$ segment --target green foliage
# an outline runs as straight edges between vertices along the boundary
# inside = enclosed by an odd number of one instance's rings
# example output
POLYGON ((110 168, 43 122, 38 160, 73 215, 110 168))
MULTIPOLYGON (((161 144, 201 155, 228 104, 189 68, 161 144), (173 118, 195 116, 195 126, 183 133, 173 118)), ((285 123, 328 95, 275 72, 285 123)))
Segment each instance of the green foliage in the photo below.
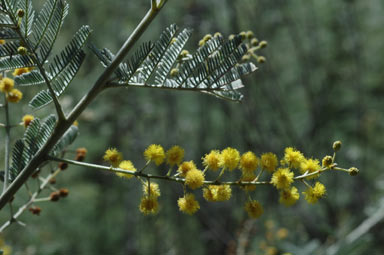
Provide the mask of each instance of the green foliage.
MULTIPOLYGON (((149 43, 144 43, 135 53, 129 62, 121 64, 115 72, 116 76, 109 86, 133 86, 198 91, 226 99, 237 101, 242 100, 242 94, 237 90, 243 87, 241 80, 241 76, 255 71, 256 67, 251 63, 239 63, 241 59, 247 52, 247 47, 243 44, 240 36, 236 36, 233 40, 226 41, 220 36, 215 37, 208 41, 196 51, 196 53, 183 59, 180 54, 191 35, 191 29, 185 29, 177 34, 178 30, 176 25, 172 25, 165 29, 158 40, 153 46, 149 43), (177 74, 172 76, 171 72, 172 68, 177 69, 177 74)), ((113 53, 108 49, 98 50, 93 44, 90 48, 105 67, 109 65, 114 57, 113 53)))

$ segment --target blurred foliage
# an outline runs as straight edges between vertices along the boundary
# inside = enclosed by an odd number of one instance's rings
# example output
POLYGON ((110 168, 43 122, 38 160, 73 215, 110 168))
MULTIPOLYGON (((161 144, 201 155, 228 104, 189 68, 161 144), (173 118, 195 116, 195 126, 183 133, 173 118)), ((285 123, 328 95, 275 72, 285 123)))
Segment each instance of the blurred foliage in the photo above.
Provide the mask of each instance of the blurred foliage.
MULTIPOLYGON (((143 41, 155 40, 165 27, 172 23, 194 28, 192 50, 204 34, 219 31, 226 35, 252 29, 258 38, 268 40, 268 48, 264 51, 267 61, 256 73, 246 78, 243 103, 235 104, 199 94, 128 88, 105 91, 79 118, 80 136, 75 144, 88 149, 87 161, 101 163, 103 152, 110 146, 119 148, 125 156, 139 166, 145 164, 142 153, 150 143, 159 143, 169 147, 176 144, 186 148, 186 158, 200 162, 200 157, 212 149, 222 149, 228 146, 260 153, 270 151, 281 155, 284 147, 293 145, 308 155, 320 158, 331 152, 333 140, 343 140, 343 147, 337 160, 340 164, 357 166, 361 171, 357 178, 347 178, 342 174, 323 175, 322 180, 327 185, 328 197, 312 207, 302 201, 290 209, 278 204, 278 193, 260 186, 255 195, 264 205, 266 214, 256 221, 249 221, 242 207, 245 197, 242 192, 237 192, 229 202, 214 204, 201 203, 202 209, 193 217, 179 213, 176 202, 182 191, 179 185, 160 182, 162 192, 160 213, 153 217, 142 216, 138 210, 142 187, 133 180, 127 181, 94 170, 71 167, 58 179, 58 187, 68 187, 70 196, 61 202, 43 204, 40 218, 27 213, 20 218, 29 224, 27 228, 15 225, 8 229, 3 237, 15 254, 239 254, 262 254, 260 243, 264 240, 268 230, 264 224, 268 219, 278 226, 289 230, 287 239, 274 244, 276 254, 325 254, 330 245, 340 240, 374 212, 377 201, 382 197, 384 177, 380 170, 383 163, 384 142, 383 67, 384 35, 381 30, 384 25, 384 2, 379 0, 364 1, 350 0, 335 1, 293 0, 196 0, 176 1, 170 0, 157 18, 144 35, 143 41), (244 235, 246 242, 239 242, 244 235)), ((114 51, 118 49, 149 7, 147 1, 132 0, 92 1, 79 0, 70 2, 69 22, 64 26, 59 42, 64 46, 81 24, 89 24, 94 31, 91 40, 114 51)), ((61 100, 65 109, 70 109, 90 87, 102 69, 95 57, 89 54, 78 77, 61 100)), ((337 254, 384 254, 383 243, 382 221, 351 246, 342 248, 337 254)), ((14 116, 22 116, 16 110, 14 116)), ((25 98, 32 96, 26 91, 25 98)), ((43 1, 36 1, 36 7, 43 1)))

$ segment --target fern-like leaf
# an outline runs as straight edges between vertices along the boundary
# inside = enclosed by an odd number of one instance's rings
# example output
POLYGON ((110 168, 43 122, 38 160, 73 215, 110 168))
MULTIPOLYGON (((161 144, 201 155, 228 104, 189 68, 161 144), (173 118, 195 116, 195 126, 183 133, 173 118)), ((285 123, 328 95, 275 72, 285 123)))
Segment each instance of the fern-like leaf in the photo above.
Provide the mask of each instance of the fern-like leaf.
POLYGON ((64 150, 71 144, 73 143, 73 142, 76 138, 78 134, 78 130, 77 126, 73 125, 64 133, 64 134, 52 150, 51 155, 52 153, 55 157, 57 155, 64 150))
POLYGON ((138 82, 143 82, 148 81, 151 76, 163 57, 171 43, 177 31, 177 26, 173 24, 171 26, 164 30, 160 38, 156 43, 153 49, 148 56, 144 62, 142 67, 141 76, 141 81, 138 82))
POLYGON ((32 59, 27 56, 24 56, 18 55, 16 56, 10 56, 2 58, 0 58, 0 72, 14 69, 18 68, 27 67, 33 67, 37 65, 34 63, 33 63, 32 59))
MULTIPOLYGON (((60 96, 71 82, 75 76, 81 65, 85 57, 85 53, 83 51, 79 51, 78 53, 64 70, 59 75, 52 84, 51 84, 56 95, 56 96, 60 96)), ((38 93, 29 103, 30 106, 35 109, 40 108, 48 104, 53 101, 49 90, 43 90, 38 93)))
POLYGON ((33 157, 33 155, 37 152, 38 148, 39 148, 37 142, 36 144, 36 139, 39 134, 40 129, 41 125, 40 123, 40 119, 36 118, 28 125, 23 137, 24 144, 25 142, 26 149, 24 152, 25 156, 28 160, 33 157))
MULTIPOLYGON (((184 90, 198 91, 221 98, 237 101, 241 100, 242 95, 238 90, 243 87, 241 77, 256 70, 256 66, 249 62, 245 63, 241 63, 243 57, 248 51, 247 46, 243 44, 240 35, 235 36, 232 40, 226 41, 220 36, 216 36, 205 42, 205 44, 198 49, 195 54, 181 57, 180 54, 190 36, 191 30, 185 29, 177 35, 177 27, 171 24, 161 35, 159 40, 151 47, 143 45, 128 64, 120 65, 119 71, 116 74, 115 80, 109 82, 109 86, 129 86, 162 88, 184 90), (172 68, 177 68, 177 72, 174 72, 170 75, 172 68)), ((93 50, 104 66, 108 66, 114 57, 112 53, 105 49, 101 51, 94 48, 93 50)))
POLYGON ((34 35, 35 43, 34 50, 39 52, 40 60, 43 64, 50 53, 54 43, 61 28, 65 18, 68 13, 69 4, 62 0, 47 0, 38 16, 36 21, 34 24, 34 35))
POLYGON ((10 177, 11 181, 15 179, 20 172, 28 162, 28 160, 24 155, 25 146, 23 141, 24 140, 21 139, 17 140, 13 148, 12 155, 12 161, 10 169, 10 177))
MULTIPOLYGON (((48 69, 47 75, 49 78, 50 82, 54 82, 59 76, 71 63, 77 61, 77 57, 89 36, 91 32, 90 28, 87 26, 82 26, 79 30, 74 36, 70 43, 68 44, 62 52, 54 57, 52 63, 49 64, 48 69)), ((44 78, 38 70, 37 70, 15 77, 15 82, 20 86, 26 86, 44 84, 45 82, 44 78)))
POLYGON ((9 28, 2 28, 0 31, 0 37, 1 39, 10 40, 15 40, 19 39, 19 35, 13 30, 15 29, 9 28))
POLYGON ((155 83, 159 84, 163 84, 163 83, 170 71, 176 60, 180 54, 186 43, 191 35, 192 31, 189 29, 184 29, 181 33, 177 34, 179 35, 173 39, 174 41, 169 47, 164 54, 161 59, 161 63, 162 63, 159 67, 156 72, 155 83))
POLYGON ((36 138, 36 143, 39 149, 45 144, 51 135, 54 128, 56 124, 56 119, 55 115, 49 115, 44 121, 41 126, 39 132, 39 133, 36 138))
POLYGON ((20 44, 17 42, 8 42, 0 46, 0 57, 14 56, 19 54, 18 53, 17 50, 20 44))
POLYGON ((22 20, 20 28, 24 36, 27 37, 32 33, 32 27, 34 20, 34 13, 35 15, 32 5, 32 1, 30 0, 20 0, 18 6, 18 8, 24 10, 24 16, 22 20))

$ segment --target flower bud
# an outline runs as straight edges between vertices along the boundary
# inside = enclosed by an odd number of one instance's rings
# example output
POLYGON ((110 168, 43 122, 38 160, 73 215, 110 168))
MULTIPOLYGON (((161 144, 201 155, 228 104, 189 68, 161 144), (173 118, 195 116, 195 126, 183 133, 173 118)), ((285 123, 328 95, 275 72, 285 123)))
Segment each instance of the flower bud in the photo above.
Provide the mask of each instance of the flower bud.
POLYGON ((341 141, 335 141, 333 144, 333 149, 335 152, 340 150, 342 144, 341 141))
POLYGON ((61 170, 64 170, 68 168, 68 164, 63 162, 61 162, 58 164, 58 168, 61 170))
POLYGON ((358 175, 359 171, 356 167, 351 167, 349 170, 349 174, 352 176, 354 176, 358 175))
POLYGON ((26 12, 22 9, 18 9, 17 12, 17 16, 21 18, 24 17, 25 13, 26 12))
POLYGON ((60 193, 56 191, 54 193, 53 191, 50 195, 50 200, 54 202, 58 201, 60 198, 60 193))
POLYGON ((330 168, 332 163, 333 163, 333 158, 330 156, 325 156, 322 161, 323 168, 324 167, 330 168))
POLYGON ((268 44, 267 41, 261 41, 259 45, 261 49, 262 48, 265 48, 267 45, 268 44))
POLYGON ((19 46, 17 50, 20 55, 26 55, 28 51, 27 50, 25 47, 21 46, 20 47, 19 46))

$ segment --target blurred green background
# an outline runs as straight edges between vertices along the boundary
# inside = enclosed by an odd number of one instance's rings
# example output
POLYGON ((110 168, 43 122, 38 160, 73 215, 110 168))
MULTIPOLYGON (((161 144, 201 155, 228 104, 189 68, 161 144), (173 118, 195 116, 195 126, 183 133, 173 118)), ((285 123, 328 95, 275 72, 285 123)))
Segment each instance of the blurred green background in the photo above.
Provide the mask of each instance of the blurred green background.
MULTIPOLYGON (((5 231, 3 237, 15 254, 47 255, 60 254, 256 254, 282 254, 287 251, 296 254, 384 254, 384 226, 383 177, 384 127, 383 103, 384 87, 384 32, 384 2, 380 0, 360 1, 356 0, 324 1, 306 0, 190 0, 180 1, 170 0, 143 36, 142 41, 156 40, 163 29, 172 23, 195 29, 188 48, 193 52, 200 38, 206 34, 218 31, 226 35, 252 29, 257 37, 268 41, 268 47, 260 53, 266 56, 268 62, 259 65, 257 72, 245 78, 244 99, 239 105, 202 94, 144 89, 115 89, 106 91, 84 112, 79 120, 80 135, 73 147, 86 147, 89 152, 85 161, 104 164, 101 157, 108 147, 116 147, 139 168, 145 163, 141 153, 151 143, 160 143, 166 148, 178 144, 186 149, 186 159, 200 162, 200 158, 211 149, 222 149, 228 146, 236 147, 242 152, 251 150, 258 154, 271 151, 281 156, 285 147, 293 146, 303 151, 305 155, 320 158, 331 153, 333 140, 342 140, 343 146, 336 160, 343 167, 357 166, 361 171, 356 178, 340 172, 325 174, 320 178, 327 188, 327 197, 315 205, 309 205, 303 200, 289 209, 279 204, 277 191, 269 187, 258 187, 253 196, 264 204, 265 213, 259 220, 249 220, 242 208, 246 197, 241 190, 236 190, 228 203, 207 204, 197 191, 202 209, 194 216, 180 214, 176 202, 183 192, 181 185, 159 182, 162 193, 160 199, 161 209, 158 215, 147 217, 140 214, 138 207, 142 191, 139 182, 135 180, 126 181, 112 175, 90 169, 71 167, 58 177, 56 186, 69 188, 70 196, 56 203, 41 204, 42 210, 40 217, 25 213, 20 219, 29 225, 25 228, 15 224, 5 231), (352 232, 364 222, 374 222, 364 231, 352 232)), ((149 8, 149 1, 130 0, 94 1, 78 0, 70 2, 70 11, 56 46, 57 52, 66 45, 76 30, 83 24, 89 24, 94 31, 91 40, 98 47, 107 47, 115 53, 149 8)), ((90 51, 79 75, 61 99, 68 112, 91 86, 103 69, 90 51)), ((16 121, 31 110, 26 107, 15 111, 11 118, 16 121)), ((46 109, 33 114, 43 116, 53 109, 46 109)), ((34 91, 24 91, 26 100, 32 97, 34 91)), ((33 3, 36 8, 42 4, 40 0, 33 3)), ((151 168, 154 173, 167 170, 151 168)), ((7 219, 3 212, 0 219, 7 219)))

